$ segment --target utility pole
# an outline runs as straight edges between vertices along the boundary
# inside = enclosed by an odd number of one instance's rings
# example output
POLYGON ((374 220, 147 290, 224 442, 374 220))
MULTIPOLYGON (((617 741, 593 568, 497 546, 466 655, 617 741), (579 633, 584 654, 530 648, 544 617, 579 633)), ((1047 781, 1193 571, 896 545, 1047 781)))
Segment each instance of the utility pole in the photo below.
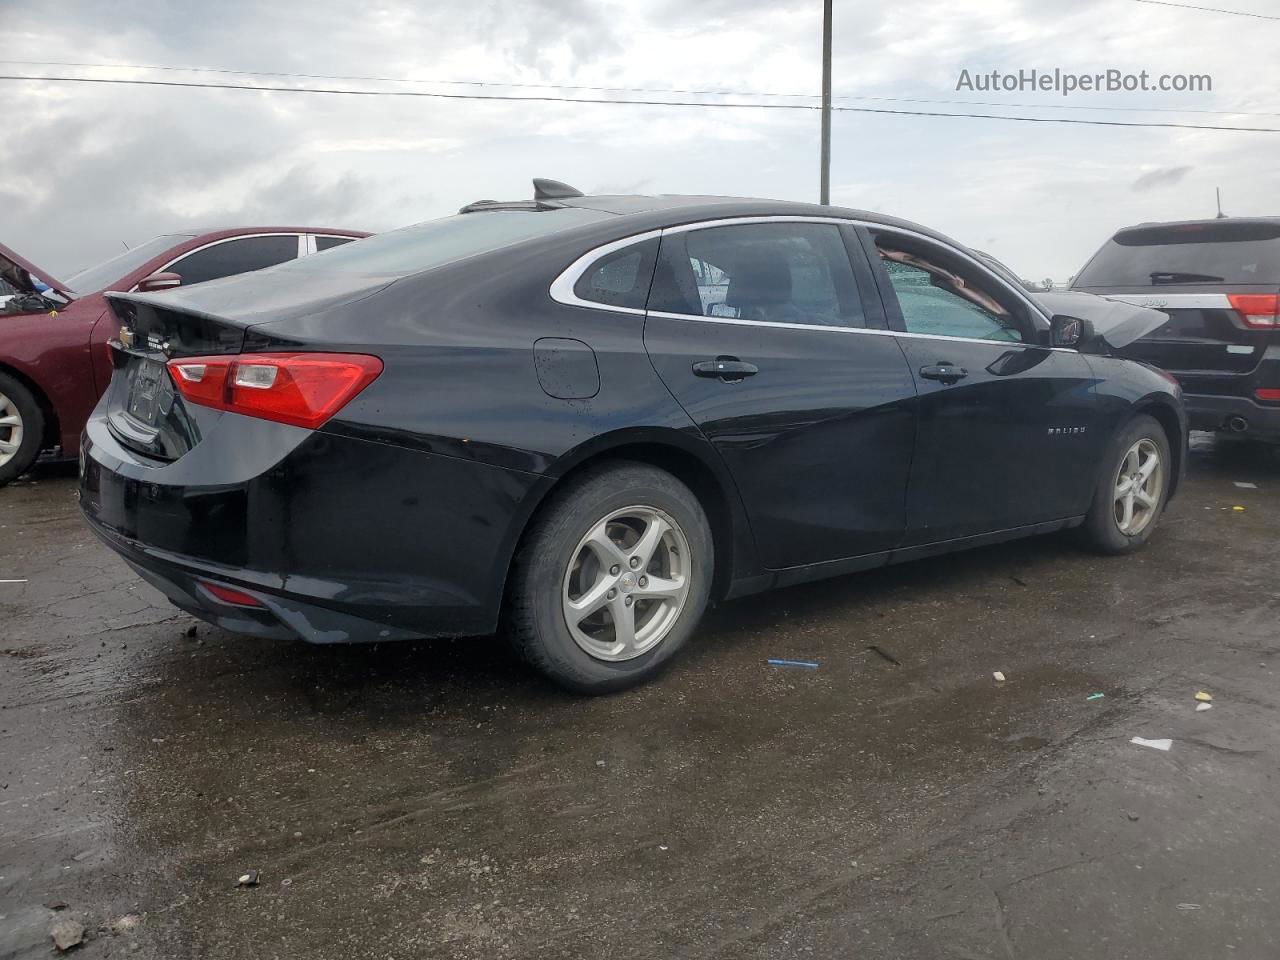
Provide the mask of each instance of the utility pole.
POLYGON ((820 181, 820 203, 826 205, 830 203, 830 156, 832 81, 832 10, 833 0, 824 0, 822 83, 822 95, 820 181))

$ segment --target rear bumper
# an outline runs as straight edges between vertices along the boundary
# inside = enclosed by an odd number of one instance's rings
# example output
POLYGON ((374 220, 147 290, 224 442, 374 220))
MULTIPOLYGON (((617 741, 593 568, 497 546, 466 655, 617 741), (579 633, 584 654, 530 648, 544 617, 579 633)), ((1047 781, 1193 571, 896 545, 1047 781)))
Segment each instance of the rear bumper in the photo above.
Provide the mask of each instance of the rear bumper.
POLYGON ((1280 442, 1280 407, 1264 405, 1246 397, 1185 394, 1184 401, 1192 429, 1222 431, 1256 439, 1280 442), (1244 422, 1241 430, 1239 421, 1244 422))
POLYGON ((232 631, 264 637, 296 637, 314 643, 375 642, 414 637, 484 634, 496 629, 506 569, 527 498, 543 478, 470 461, 229 415, 189 454, 169 464, 143 460, 117 442, 96 412, 81 438, 81 509, 93 532, 181 609, 232 631), (254 597, 262 607, 228 604, 213 596, 201 583, 230 587, 254 597))

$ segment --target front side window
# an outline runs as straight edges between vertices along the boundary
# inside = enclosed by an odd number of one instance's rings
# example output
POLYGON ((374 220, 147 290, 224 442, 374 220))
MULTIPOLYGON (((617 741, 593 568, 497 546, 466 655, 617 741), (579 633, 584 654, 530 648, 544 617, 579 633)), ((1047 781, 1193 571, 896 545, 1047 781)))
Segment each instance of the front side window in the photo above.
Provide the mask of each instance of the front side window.
POLYGON ((264 236, 242 238, 221 242, 194 252, 176 262, 167 270, 180 275, 184 286, 261 269, 294 259, 298 252, 298 237, 294 234, 275 234, 264 236))
POLYGON ((862 327, 865 321, 852 268, 837 225, 782 222, 721 226, 664 235, 648 307, 652 311, 773 323, 862 327))
POLYGON ((581 299, 612 306, 643 310, 648 297, 658 245, 657 238, 639 242, 608 254, 593 263, 575 284, 574 294, 581 299))
POLYGON ((987 291, 986 286, 975 271, 965 271, 957 264, 947 263, 927 252, 899 249, 891 238, 877 238, 877 245, 881 260, 897 298, 907 333, 913 333, 1007 342, 1022 342, 1024 338, 1018 317, 987 291))

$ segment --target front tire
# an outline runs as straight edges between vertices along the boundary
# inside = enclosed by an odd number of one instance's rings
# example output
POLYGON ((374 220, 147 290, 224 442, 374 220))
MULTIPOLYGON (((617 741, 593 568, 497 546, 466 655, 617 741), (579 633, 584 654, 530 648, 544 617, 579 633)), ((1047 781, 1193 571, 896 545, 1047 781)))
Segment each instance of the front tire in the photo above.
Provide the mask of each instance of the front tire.
POLYGON ((1150 538, 1166 505, 1172 479, 1173 462, 1167 437, 1159 422, 1147 415, 1139 415, 1127 424, 1113 439, 1101 466, 1092 504, 1081 531, 1087 544, 1101 553, 1114 555, 1128 553, 1141 548, 1150 538))
POLYGON ((38 403, 27 388, 21 382, 6 374, 0 372, 0 486, 7 484, 27 471, 35 461, 41 449, 44 431, 44 418, 38 403))
POLYGON ((509 594, 508 626, 511 640, 523 657, 558 685, 578 693, 597 694, 626 689, 656 676, 686 642, 706 609, 714 570, 713 541, 706 515, 695 495, 672 475, 648 465, 621 462, 592 470, 552 500, 536 519, 516 559, 509 594))

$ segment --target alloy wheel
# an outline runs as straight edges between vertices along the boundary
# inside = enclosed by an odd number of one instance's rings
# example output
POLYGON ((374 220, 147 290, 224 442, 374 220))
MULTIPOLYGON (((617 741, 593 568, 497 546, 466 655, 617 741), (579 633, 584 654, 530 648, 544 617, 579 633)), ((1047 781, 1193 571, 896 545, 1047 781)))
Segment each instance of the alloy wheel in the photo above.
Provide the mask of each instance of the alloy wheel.
POLYGON ((0 467, 5 465, 16 456, 22 444, 24 428, 20 412, 13 400, 4 394, 0 392, 0 467))
POLYGON ((562 602, 564 617, 573 639, 583 651, 596 659, 615 662, 633 659, 656 647, 677 623, 689 594, 691 559, 687 538, 677 522, 668 514, 651 506, 635 505, 616 510, 594 524, 574 549, 563 579, 562 602))
POLYGON ((1159 448, 1152 439, 1143 438, 1134 443, 1122 459, 1115 482, 1113 510, 1115 521, 1120 532, 1131 537, 1140 535, 1154 520, 1163 495, 1164 473, 1159 448))

